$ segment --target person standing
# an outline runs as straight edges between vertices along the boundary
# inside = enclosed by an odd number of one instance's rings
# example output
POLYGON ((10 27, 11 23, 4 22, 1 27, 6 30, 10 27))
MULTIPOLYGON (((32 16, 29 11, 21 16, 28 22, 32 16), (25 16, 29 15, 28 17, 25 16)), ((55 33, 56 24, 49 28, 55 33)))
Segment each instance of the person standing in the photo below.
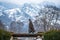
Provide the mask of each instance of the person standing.
POLYGON ((35 31, 33 24, 30 18, 29 21, 29 33, 34 33, 35 31))

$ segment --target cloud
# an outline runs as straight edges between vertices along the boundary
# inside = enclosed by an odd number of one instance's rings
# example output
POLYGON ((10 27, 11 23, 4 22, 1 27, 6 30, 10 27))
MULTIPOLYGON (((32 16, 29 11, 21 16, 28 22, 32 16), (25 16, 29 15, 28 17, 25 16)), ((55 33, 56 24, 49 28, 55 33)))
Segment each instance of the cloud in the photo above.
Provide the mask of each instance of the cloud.
POLYGON ((45 0, 37 0, 39 1, 35 0, 0 0, 0 1, 5 2, 13 3, 18 4, 22 4, 27 2, 28 3, 39 3, 45 0))
POLYGON ((21 5, 19 4, 30 3, 40 3, 44 1, 54 2, 56 4, 60 4, 60 0, 0 0, 0 2, 6 2, 16 4, 21 5))

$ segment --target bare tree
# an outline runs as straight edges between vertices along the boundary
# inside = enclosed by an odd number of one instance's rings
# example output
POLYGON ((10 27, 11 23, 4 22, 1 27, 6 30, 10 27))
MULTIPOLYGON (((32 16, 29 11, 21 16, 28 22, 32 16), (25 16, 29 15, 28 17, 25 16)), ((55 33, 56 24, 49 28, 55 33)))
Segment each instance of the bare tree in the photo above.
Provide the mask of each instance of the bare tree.
POLYGON ((10 31, 16 33, 20 33, 22 29, 22 27, 24 24, 23 23, 19 21, 19 22, 12 21, 10 25, 10 31))
MULTIPOLYGON (((44 31, 51 30, 53 27, 53 29, 56 28, 55 26, 59 18, 60 14, 59 15, 60 12, 52 7, 48 8, 49 7, 47 7, 40 9, 40 10, 39 14, 38 12, 39 16, 38 15, 36 20, 39 22, 36 22, 40 24, 37 25, 40 25, 42 23, 43 27, 44 27, 44 31), (39 21, 41 21, 43 22, 41 22, 39 21), (56 21, 55 22, 55 20, 56 20, 56 21)), ((38 26, 40 27, 42 26, 38 26)))

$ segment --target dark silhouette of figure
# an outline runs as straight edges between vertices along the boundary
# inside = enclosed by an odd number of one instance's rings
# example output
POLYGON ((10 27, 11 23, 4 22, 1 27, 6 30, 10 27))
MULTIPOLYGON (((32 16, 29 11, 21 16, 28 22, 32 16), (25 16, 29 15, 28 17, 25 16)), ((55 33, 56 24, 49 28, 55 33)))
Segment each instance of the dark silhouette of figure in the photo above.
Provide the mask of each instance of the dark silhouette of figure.
POLYGON ((31 19, 29 19, 29 33, 34 33, 35 32, 31 19))

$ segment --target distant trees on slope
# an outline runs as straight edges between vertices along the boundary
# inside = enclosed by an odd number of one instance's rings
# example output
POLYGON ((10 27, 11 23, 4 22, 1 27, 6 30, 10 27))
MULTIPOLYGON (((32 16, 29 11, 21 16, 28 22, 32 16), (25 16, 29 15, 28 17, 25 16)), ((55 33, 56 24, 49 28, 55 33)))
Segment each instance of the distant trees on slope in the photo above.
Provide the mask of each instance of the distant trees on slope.
POLYGON ((0 21, 0 29, 5 30, 5 25, 3 24, 1 20, 0 21))
POLYGON ((39 14, 38 16, 36 16, 36 19, 34 23, 35 24, 35 27, 37 25, 37 26, 40 31, 41 27, 43 27, 44 31, 52 30, 52 29, 57 29, 58 30, 60 25, 59 22, 60 22, 60 10, 59 11, 57 7, 53 7, 52 5, 51 7, 45 7, 40 9, 39 14), (57 25, 58 24, 58 25, 57 25), (59 26, 58 25, 59 25, 59 26), (40 28, 40 29, 39 28, 40 28))

